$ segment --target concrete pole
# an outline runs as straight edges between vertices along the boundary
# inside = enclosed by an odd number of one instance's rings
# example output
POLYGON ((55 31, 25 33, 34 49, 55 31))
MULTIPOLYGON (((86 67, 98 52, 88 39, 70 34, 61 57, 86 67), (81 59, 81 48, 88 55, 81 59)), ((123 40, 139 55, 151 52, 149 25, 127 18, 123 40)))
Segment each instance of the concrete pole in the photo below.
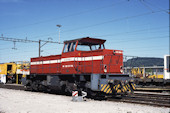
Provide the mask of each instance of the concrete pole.
POLYGON ((39 58, 41 54, 40 55, 41 51, 41 40, 39 40, 39 58))
POLYGON ((59 44, 60 42, 60 29, 61 25, 55 25, 58 27, 59 31, 59 44))
POLYGON ((145 67, 143 67, 143 78, 145 78, 145 67))

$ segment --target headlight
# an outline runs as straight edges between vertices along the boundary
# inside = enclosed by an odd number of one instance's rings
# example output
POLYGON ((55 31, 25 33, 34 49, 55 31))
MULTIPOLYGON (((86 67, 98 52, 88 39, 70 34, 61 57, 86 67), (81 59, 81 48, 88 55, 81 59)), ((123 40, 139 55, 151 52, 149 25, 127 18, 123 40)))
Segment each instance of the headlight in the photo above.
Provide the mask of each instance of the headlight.
POLYGON ((111 79, 108 79, 108 83, 113 83, 115 82, 111 79))

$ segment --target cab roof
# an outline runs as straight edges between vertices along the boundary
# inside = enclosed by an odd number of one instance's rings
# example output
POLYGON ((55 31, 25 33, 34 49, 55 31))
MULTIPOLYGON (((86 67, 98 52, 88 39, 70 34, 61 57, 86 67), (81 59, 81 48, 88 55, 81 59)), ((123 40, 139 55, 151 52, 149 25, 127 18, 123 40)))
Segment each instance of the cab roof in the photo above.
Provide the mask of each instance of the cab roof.
POLYGON ((106 40, 94 38, 87 37, 83 37, 85 38, 82 38, 71 40, 64 41, 64 43, 68 43, 78 41, 79 43, 79 45, 93 45, 104 44, 106 40))

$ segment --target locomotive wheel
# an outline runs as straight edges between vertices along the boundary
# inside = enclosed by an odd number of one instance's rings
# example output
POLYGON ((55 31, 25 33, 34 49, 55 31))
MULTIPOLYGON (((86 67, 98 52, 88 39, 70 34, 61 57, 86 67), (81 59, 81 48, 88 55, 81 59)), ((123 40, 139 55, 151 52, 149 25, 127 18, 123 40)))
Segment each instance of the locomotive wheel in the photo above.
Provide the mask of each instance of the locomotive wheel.
POLYGON ((71 89, 67 87, 65 90, 65 94, 68 96, 71 96, 72 94, 72 90, 71 89))
POLYGON ((27 91, 31 91, 31 86, 24 86, 24 90, 27 91))
POLYGON ((38 91, 42 92, 45 91, 46 88, 44 88, 46 87, 41 84, 39 84, 38 87, 38 91))
POLYGON ((31 91, 31 83, 33 83, 29 80, 26 80, 26 86, 25 84, 24 88, 26 91, 31 91))
POLYGON ((66 91, 66 85, 62 85, 61 88, 61 93, 66 95, 67 94, 66 91))
POLYGON ((37 81, 33 81, 31 85, 31 91, 38 91, 38 86, 37 81))

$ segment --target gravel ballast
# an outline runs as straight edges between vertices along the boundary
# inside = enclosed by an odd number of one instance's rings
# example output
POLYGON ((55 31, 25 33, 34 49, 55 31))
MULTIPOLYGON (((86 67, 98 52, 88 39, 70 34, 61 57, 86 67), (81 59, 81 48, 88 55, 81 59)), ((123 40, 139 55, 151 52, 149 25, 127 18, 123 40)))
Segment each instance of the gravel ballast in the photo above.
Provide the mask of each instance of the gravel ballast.
POLYGON ((158 107, 149 106, 145 105, 133 104, 118 102, 98 101, 92 100, 88 100, 84 102, 72 102, 72 97, 60 95, 50 94, 44 93, 32 92, 16 90, 6 89, 0 88, 0 113, 170 113, 170 108, 158 107))

